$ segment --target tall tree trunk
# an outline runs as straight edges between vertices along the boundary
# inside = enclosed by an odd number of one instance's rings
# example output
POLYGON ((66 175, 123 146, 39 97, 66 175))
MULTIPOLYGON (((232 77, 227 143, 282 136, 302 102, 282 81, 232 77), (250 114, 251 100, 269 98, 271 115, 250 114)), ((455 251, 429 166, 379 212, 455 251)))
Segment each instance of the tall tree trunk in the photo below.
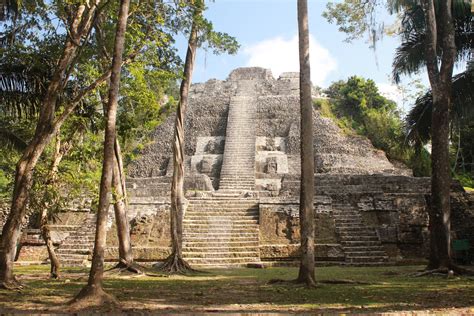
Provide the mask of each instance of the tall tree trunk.
POLYGON ((88 32, 98 4, 100 0, 95 0, 88 10, 84 4, 79 6, 71 23, 67 40, 61 57, 54 72, 43 100, 34 136, 17 164, 11 208, 2 231, 2 237, 0 251, 0 288, 14 289, 22 287, 13 274, 13 262, 21 228, 21 224, 25 217, 28 200, 28 196, 32 183, 33 172, 41 155, 65 119, 64 115, 72 112, 71 106, 65 110, 58 121, 54 120, 57 98, 64 88, 67 80, 67 72, 70 66, 74 63, 79 43, 88 32))
POLYGON ((94 249, 91 268, 87 284, 72 301, 75 307, 80 308, 86 305, 101 305, 105 303, 116 303, 115 299, 105 292, 102 288, 104 267, 104 255, 106 244, 106 228, 108 211, 110 204, 110 195, 113 177, 113 169, 115 157, 116 125, 116 117, 118 105, 120 78, 121 67, 122 63, 126 30, 130 0, 121 0, 117 25, 113 57, 108 100, 107 117, 104 145, 104 154, 102 174, 100 188, 94 249))
POLYGON ((119 243, 119 262, 116 267, 120 269, 125 269, 133 272, 140 273, 141 271, 138 267, 134 265, 134 260, 130 236, 130 228, 126 210, 126 190, 123 179, 123 172, 121 160, 120 146, 116 138, 114 149, 115 156, 113 168, 113 177, 114 207, 115 218, 116 220, 117 232, 119 243))
POLYGON ((184 127, 185 114, 188 101, 188 96, 195 61, 196 51, 198 44, 198 25, 202 12, 204 3, 200 1, 196 1, 193 16, 193 20, 190 34, 188 42, 188 46, 184 68, 184 76, 180 88, 180 100, 177 108, 174 133, 173 150, 173 162, 174 166, 171 193, 170 230, 171 228, 172 249, 172 253, 158 269, 173 274, 183 274, 192 269, 182 256, 183 219, 187 202, 184 193, 184 144, 185 140, 184 127))
POLYGON ((298 20, 299 42, 300 82, 301 135, 301 174, 300 207, 299 212, 300 218, 301 240, 301 260, 297 282, 304 283, 308 286, 314 286, 316 282, 315 277, 314 231, 314 209, 313 205, 314 191, 314 161, 313 144, 312 117, 313 111, 312 106, 311 87, 309 49, 309 38, 308 15, 307 0, 298 0, 298 20))
POLYGON ((428 269, 449 269, 452 265, 450 246, 450 196, 451 176, 449 162, 449 113, 451 105, 452 76, 456 52, 451 0, 438 1, 439 9, 435 10, 434 0, 423 0, 422 4, 426 23, 426 42, 425 51, 428 74, 433 96, 432 125, 432 151, 431 156, 432 164, 431 193, 431 205, 429 213, 430 219, 430 252, 428 269), (442 53, 440 66, 437 51, 439 46, 442 53))
MULTIPOLYGON (((117 137, 114 146, 115 156, 113 171, 113 178, 112 185, 114 194, 114 211, 116 222, 119 254, 118 263, 115 268, 121 271, 126 271, 138 273, 142 273, 142 269, 138 265, 134 264, 134 259, 132 249, 130 233, 130 228, 127 216, 127 198, 124 172, 120 144, 117 137)), ((109 55, 105 43, 106 42, 105 33, 103 29, 104 15, 100 14, 96 20, 95 26, 97 41, 99 44, 99 54, 101 61, 102 71, 108 68, 109 55)), ((100 95, 103 106, 103 112, 105 117, 107 112, 107 96, 101 92, 100 95)))
POLYGON ((55 252, 53 243, 51 237, 51 232, 49 227, 48 214, 48 208, 42 208, 40 216, 40 225, 42 237, 45 242, 47 249, 50 262, 50 278, 56 279, 60 279, 60 262, 55 252))

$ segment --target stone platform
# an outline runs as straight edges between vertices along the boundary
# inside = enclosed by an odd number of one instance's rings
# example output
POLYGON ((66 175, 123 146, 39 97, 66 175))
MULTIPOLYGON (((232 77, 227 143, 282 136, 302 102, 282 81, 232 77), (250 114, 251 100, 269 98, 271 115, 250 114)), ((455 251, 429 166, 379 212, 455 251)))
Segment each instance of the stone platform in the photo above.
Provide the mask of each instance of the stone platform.
MULTIPOLYGON (((191 86, 185 125, 186 138, 185 147, 185 186, 189 203, 184 220, 184 256, 195 266, 237 266, 264 261, 290 261, 299 258, 299 228, 298 207, 300 168, 299 85, 297 73, 285 73, 275 80, 269 70, 259 68, 240 68, 233 71, 225 81, 213 80, 191 86)), ((412 259, 421 260, 426 256, 428 236, 427 199, 430 193, 429 178, 412 178, 410 170, 399 163, 390 162, 383 151, 378 150, 364 137, 345 134, 333 121, 314 110, 315 191, 316 259, 332 263, 355 265, 377 265, 412 259)), ((129 216, 135 256, 138 261, 151 262, 164 259, 170 252, 169 217, 172 164, 172 134, 174 119, 171 115, 153 132, 151 144, 144 149, 139 159, 128 166, 129 216)), ((69 212, 63 224, 83 222, 75 228, 55 235, 63 261, 73 264, 86 262, 90 256, 90 243, 93 231, 88 214, 69 212)), ((458 187, 453 187, 453 223, 455 238, 468 238, 474 245, 474 199, 458 187)), ((118 251, 113 216, 109 220, 106 260, 116 260, 118 251)))

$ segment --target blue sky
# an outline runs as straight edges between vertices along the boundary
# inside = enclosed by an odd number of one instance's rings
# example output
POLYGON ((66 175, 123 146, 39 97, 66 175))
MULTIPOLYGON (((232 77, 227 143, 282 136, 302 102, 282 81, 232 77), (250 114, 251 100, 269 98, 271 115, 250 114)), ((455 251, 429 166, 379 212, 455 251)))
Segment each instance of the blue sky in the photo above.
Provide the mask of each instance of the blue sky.
MULTIPOLYGON (((193 82, 203 82, 212 78, 225 79, 233 68, 248 66, 261 66, 272 69, 275 77, 282 71, 298 71, 297 46, 297 27, 296 0, 217 0, 213 2, 208 1, 208 9, 204 15, 212 21, 216 30, 226 32, 236 37, 242 47, 236 56, 225 55, 217 56, 199 49, 197 57, 197 62, 193 77, 193 82)), ((395 49, 398 44, 398 39, 385 36, 382 41, 378 42, 376 51, 372 50, 364 39, 351 43, 344 42, 345 34, 339 32, 336 25, 328 23, 321 15, 325 8, 327 1, 309 0, 309 19, 311 39, 311 55, 312 77, 313 83, 326 88, 331 82, 341 79, 345 79, 353 74, 373 79, 379 86, 382 92, 394 99, 400 98, 390 80, 391 65, 395 49)), ((181 40, 178 44, 184 55, 185 41, 181 40)), ((380 16, 386 23, 390 23, 391 16, 380 16)))

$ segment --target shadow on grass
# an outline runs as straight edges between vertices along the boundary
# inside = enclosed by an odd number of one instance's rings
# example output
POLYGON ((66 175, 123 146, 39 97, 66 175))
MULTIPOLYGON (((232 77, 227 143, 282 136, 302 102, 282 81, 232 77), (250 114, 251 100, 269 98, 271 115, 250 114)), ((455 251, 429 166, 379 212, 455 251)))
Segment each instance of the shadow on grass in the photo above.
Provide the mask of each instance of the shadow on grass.
MULTIPOLYGON (((269 284, 269 280, 276 279, 292 280, 297 274, 297 269, 291 268, 212 270, 190 276, 173 276, 129 278, 109 278, 105 280, 105 290, 119 300, 126 311, 142 310, 146 312, 155 310, 178 311, 224 311, 247 312, 292 311, 374 312, 447 308, 449 307, 468 308, 474 305, 474 282, 466 278, 455 278, 451 279, 431 277, 412 278, 408 275, 420 267, 393 267, 371 268, 324 267, 317 269, 317 279, 321 280, 345 278, 369 284, 320 284, 319 288, 311 289, 293 285, 289 283, 269 284)), ((45 310, 63 305, 81 289, 86 281, 70 279, 70 281, 34 280, 28 281, 29 288, 17 293, 0 290, 0 310, 14 307, 12 311, 45 310)))

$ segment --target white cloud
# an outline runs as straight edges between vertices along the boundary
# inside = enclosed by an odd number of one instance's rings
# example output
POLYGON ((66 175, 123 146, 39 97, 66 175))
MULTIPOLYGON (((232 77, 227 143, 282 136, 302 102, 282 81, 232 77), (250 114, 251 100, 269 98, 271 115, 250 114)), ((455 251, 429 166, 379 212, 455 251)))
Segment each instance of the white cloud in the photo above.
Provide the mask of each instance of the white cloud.
MULTIPOLYGON (((257 66, 271 69, 274 76, 277 77, 283 72, 299 72, 298 37, 296 34, 293 38, 287 39, 280 37, 271 38, 249 46, 245 47, 243 51, 248 57, 247 66, 257 66)), ((310 49, 311 79, 314 85, 322 85, 329 74, 337 68, 337 63, 328 50, 321 45, 311 34, 310 37, 310 49)))
POLYGON ((399 107, 399 108, 403 108, 403 94, 400 88, 393 84, 389 83, 377 83, 377 86, 379 90, 380 94, 391 100, 395 101, 399 107))

